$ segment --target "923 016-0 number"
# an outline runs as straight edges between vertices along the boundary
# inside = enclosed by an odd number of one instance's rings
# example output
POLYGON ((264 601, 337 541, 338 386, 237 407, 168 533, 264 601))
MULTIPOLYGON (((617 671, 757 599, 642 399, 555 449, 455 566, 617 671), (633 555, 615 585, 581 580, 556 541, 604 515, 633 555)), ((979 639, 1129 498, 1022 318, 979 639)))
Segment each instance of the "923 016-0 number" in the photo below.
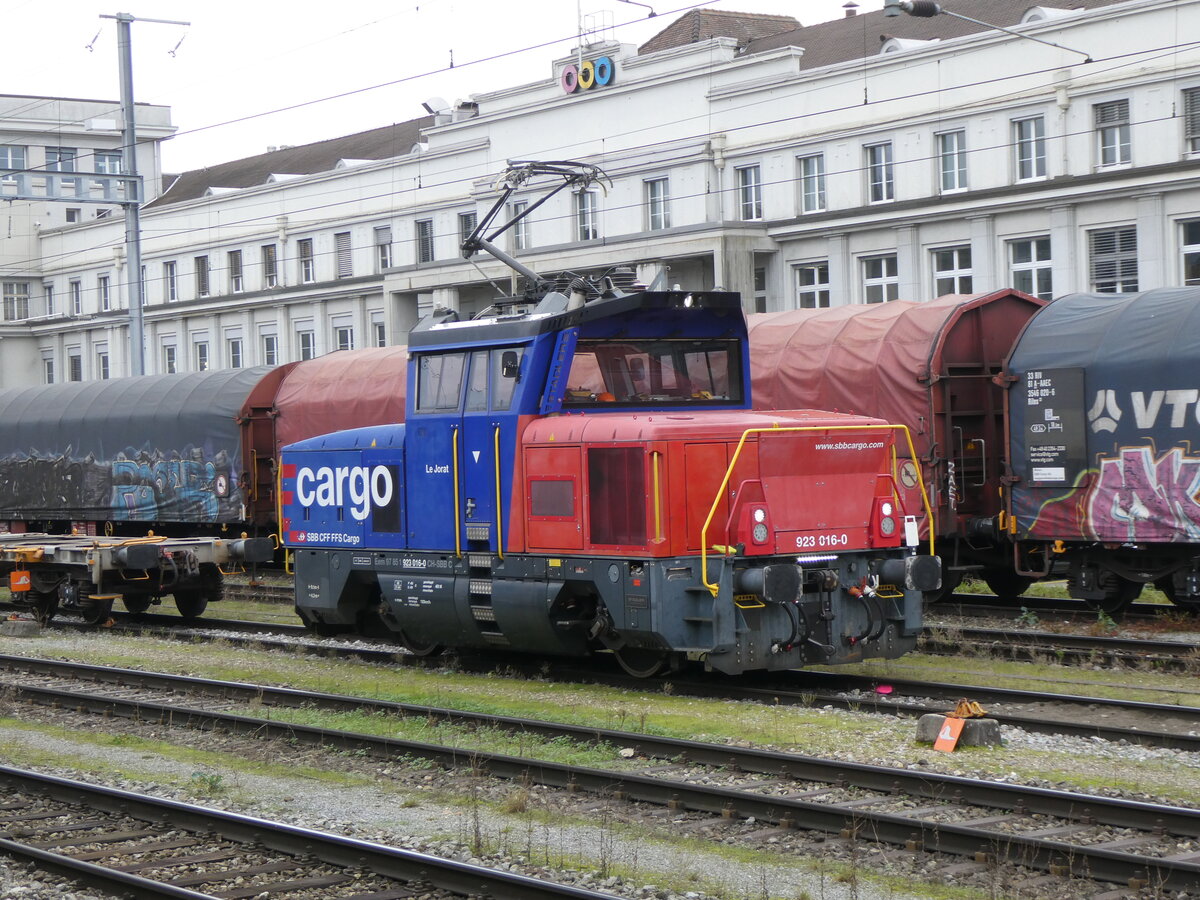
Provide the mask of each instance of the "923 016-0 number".
POLYGON ((834 533, 832 534, 810 535, 801 535, 796 537, 795 542, 797 549, 830 548, 845 547, 849 546, 849 537, 847 533, 834 533))

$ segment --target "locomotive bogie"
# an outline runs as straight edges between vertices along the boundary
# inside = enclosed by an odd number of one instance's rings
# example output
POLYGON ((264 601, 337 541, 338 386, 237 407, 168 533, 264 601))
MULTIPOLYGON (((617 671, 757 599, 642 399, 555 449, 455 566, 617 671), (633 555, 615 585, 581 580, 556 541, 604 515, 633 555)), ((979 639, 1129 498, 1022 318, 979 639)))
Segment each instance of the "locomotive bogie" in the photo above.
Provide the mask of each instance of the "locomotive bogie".
POLYGON ((616 653, 675 654, 729 674, 894 657, 913 649, 920 631, 920 605, 908 601, 928 583, 929 571, 918 572, 914 588, 879 582, 888 560, 856 552, 799 565, 794 556, 763 561, 740 558, 723 567, 717 597, 706 588, 696 557, 642 559, 515 555, 491 558, 486 590, 478 582, 479 566, 451 554, 387 553, 305 549, 296 553, 297 607, 304 622, 324 633, 359 630, 364 621, 377 616, 384 629, 405 645, 503 649, 540 655, 577 657, 608 649, 616 653), (770 569, 791 571, 791 579, 763 572, 770 569), (782 594, 773 584, 790 586, 782 594))

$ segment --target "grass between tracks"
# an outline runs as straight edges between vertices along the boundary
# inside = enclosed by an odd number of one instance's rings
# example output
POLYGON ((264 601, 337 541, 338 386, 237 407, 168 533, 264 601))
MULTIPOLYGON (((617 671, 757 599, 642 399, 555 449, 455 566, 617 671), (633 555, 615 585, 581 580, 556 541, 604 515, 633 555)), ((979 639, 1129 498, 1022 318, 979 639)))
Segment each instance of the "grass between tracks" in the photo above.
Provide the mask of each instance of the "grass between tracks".
MULTIPOLYGON (((972 748, 945 756, 913 741, 913 719, 830 709, 698 699, 654 693, 490 675, 404 669, 352 661, 327 660, 213 644, 161 643, 109 634, 4 642, 3 650, 224 679, 257 682, 403 702, 744 745, 774 746, 805 754, 881 764, 900 764, 931 771, 1042 780, 1067 788, 1132 792, 1177 804, 1200 805, 1200 782, 1170 753, 1116 753, 1107 746, 1091 751, 1074 743, 1066 753, 1039 746, 1011 745, 995 749, 972 748)), ((546 742, 430 724, 423 719, 271 708, 272 720, 322 725, 373 734, 431 741, 445 737, 465 749, 562 760, 603 767, 618 765, 617 748, 578 748, 567 742, 546 742)), ((1085 673, 1023 663, 990 663, 969 680, 996 681, 1000 665, 1011 666, 1016 678, 1082 678, 1085 673)), ((914 674, 909 667, 926 660, 910 657, 873 668, 881 677, 914 674)), ((1184 680, 1138 673, 1142 691, 1182 687, 1184 680)), ((263 709, 247 704, 244 715, 263 715, 263 709)), ((1092 673, 1115 685, 1115 672, 1092 673)), ((1077 682, 1079 692, 1090 691, 1094 685, 1077 682)), ((929 666, 941 665, 944 660, 932 658, 929 666)))
POLYGON ((618 822, 607 804, 583 814, 551 809, 517 786, 505 796, 486 798, 481 791, 482 779, 459 780, 457 791, 442 786, 424 791, 379 777, 391 772, 346 771, 319 764, 312 750, 304 763, 261 761, 166 740, 71 728, 0 717, 0 758, 14 767, 70 769, 90 780, 127 787, 129 783, 162 785, 196 801, 288 821, 297 814, 312 819, 297 798, 319 787, 345 794, 355 791, 368 792, 375 798, 393 797, 394 818, 386 822, 358 822, 372 837, 380 828, 402 832, 430 845, 455 842, 477 857, 504 856, 523 865, 594 873, 593 884, 612 877, 677 892, 700 891, 719 900, 818 900, 828 895, 858 897, 859 888, 880 899, 921 897, 930 900, 982 900, 1000 895, 987 891, 930 883, 893 870, 878 846, 856 846, 848 859, 805 857, 773 850, 769 844, 753 849, 678 835, 665 818, 662 828, 618 822), (804 883, 782 895, 771 888, 782 880, 804 883), (405 813, 421 807, 430 812, 438 824, 430 828, 430 817, 405 813), (704 856, 722 859, 723 865, 697 865, 704 856), (450 815, 432 808, 447 807, 450 815), (267 790, 259 779, 271 781, 267 790))

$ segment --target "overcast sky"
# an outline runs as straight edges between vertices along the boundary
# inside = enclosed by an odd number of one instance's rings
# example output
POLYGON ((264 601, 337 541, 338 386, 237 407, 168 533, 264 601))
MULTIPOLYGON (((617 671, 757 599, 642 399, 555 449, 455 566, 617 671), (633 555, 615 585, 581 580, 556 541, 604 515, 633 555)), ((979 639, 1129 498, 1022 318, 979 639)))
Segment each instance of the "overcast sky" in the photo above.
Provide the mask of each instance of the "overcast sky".
MULTIPOLYGON (((806 25, 841 17, 844 0, 715 0, 694 4, 688 0, 649 0, 658 17, 648 18, 645 8, 611 0, 347 0, 335 3, 211 0, 114 0, 114 5, 88 0, 8 0, 4 14, 3 94, 119 100, 116 23, 100 15, 126 12, 142 20, 159 19, 191 22, 188 26, 140 21, 133 24, 135 100, 170 106, 178 135, 162 147, 165 171, 178 172, 261 153, 272 145, 303 144, 422 116, 421 101, 437 96, 452 102, 468 95, 551 77, 551 61, 574 47, 580 8, 585 20, 612 25, 615 38, 639 45, 692 7, 792 15, 806 25)), ((858 0, 862 12, 880 8, 883 0, 858 0)))

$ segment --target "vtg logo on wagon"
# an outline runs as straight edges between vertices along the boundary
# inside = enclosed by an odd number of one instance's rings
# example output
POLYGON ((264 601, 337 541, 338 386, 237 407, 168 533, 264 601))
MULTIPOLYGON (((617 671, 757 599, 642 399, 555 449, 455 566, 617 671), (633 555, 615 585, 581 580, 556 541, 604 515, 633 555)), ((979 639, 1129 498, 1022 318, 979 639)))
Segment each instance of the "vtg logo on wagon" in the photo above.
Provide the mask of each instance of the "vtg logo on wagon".
POLYGON ((586 60, 579 64, 567 64, 560 75, 560 83, 564 92, 569 94, 598 87, 604 87, 615 82, 615 66, 611 58, 604 56, 593 60, 586 60))

